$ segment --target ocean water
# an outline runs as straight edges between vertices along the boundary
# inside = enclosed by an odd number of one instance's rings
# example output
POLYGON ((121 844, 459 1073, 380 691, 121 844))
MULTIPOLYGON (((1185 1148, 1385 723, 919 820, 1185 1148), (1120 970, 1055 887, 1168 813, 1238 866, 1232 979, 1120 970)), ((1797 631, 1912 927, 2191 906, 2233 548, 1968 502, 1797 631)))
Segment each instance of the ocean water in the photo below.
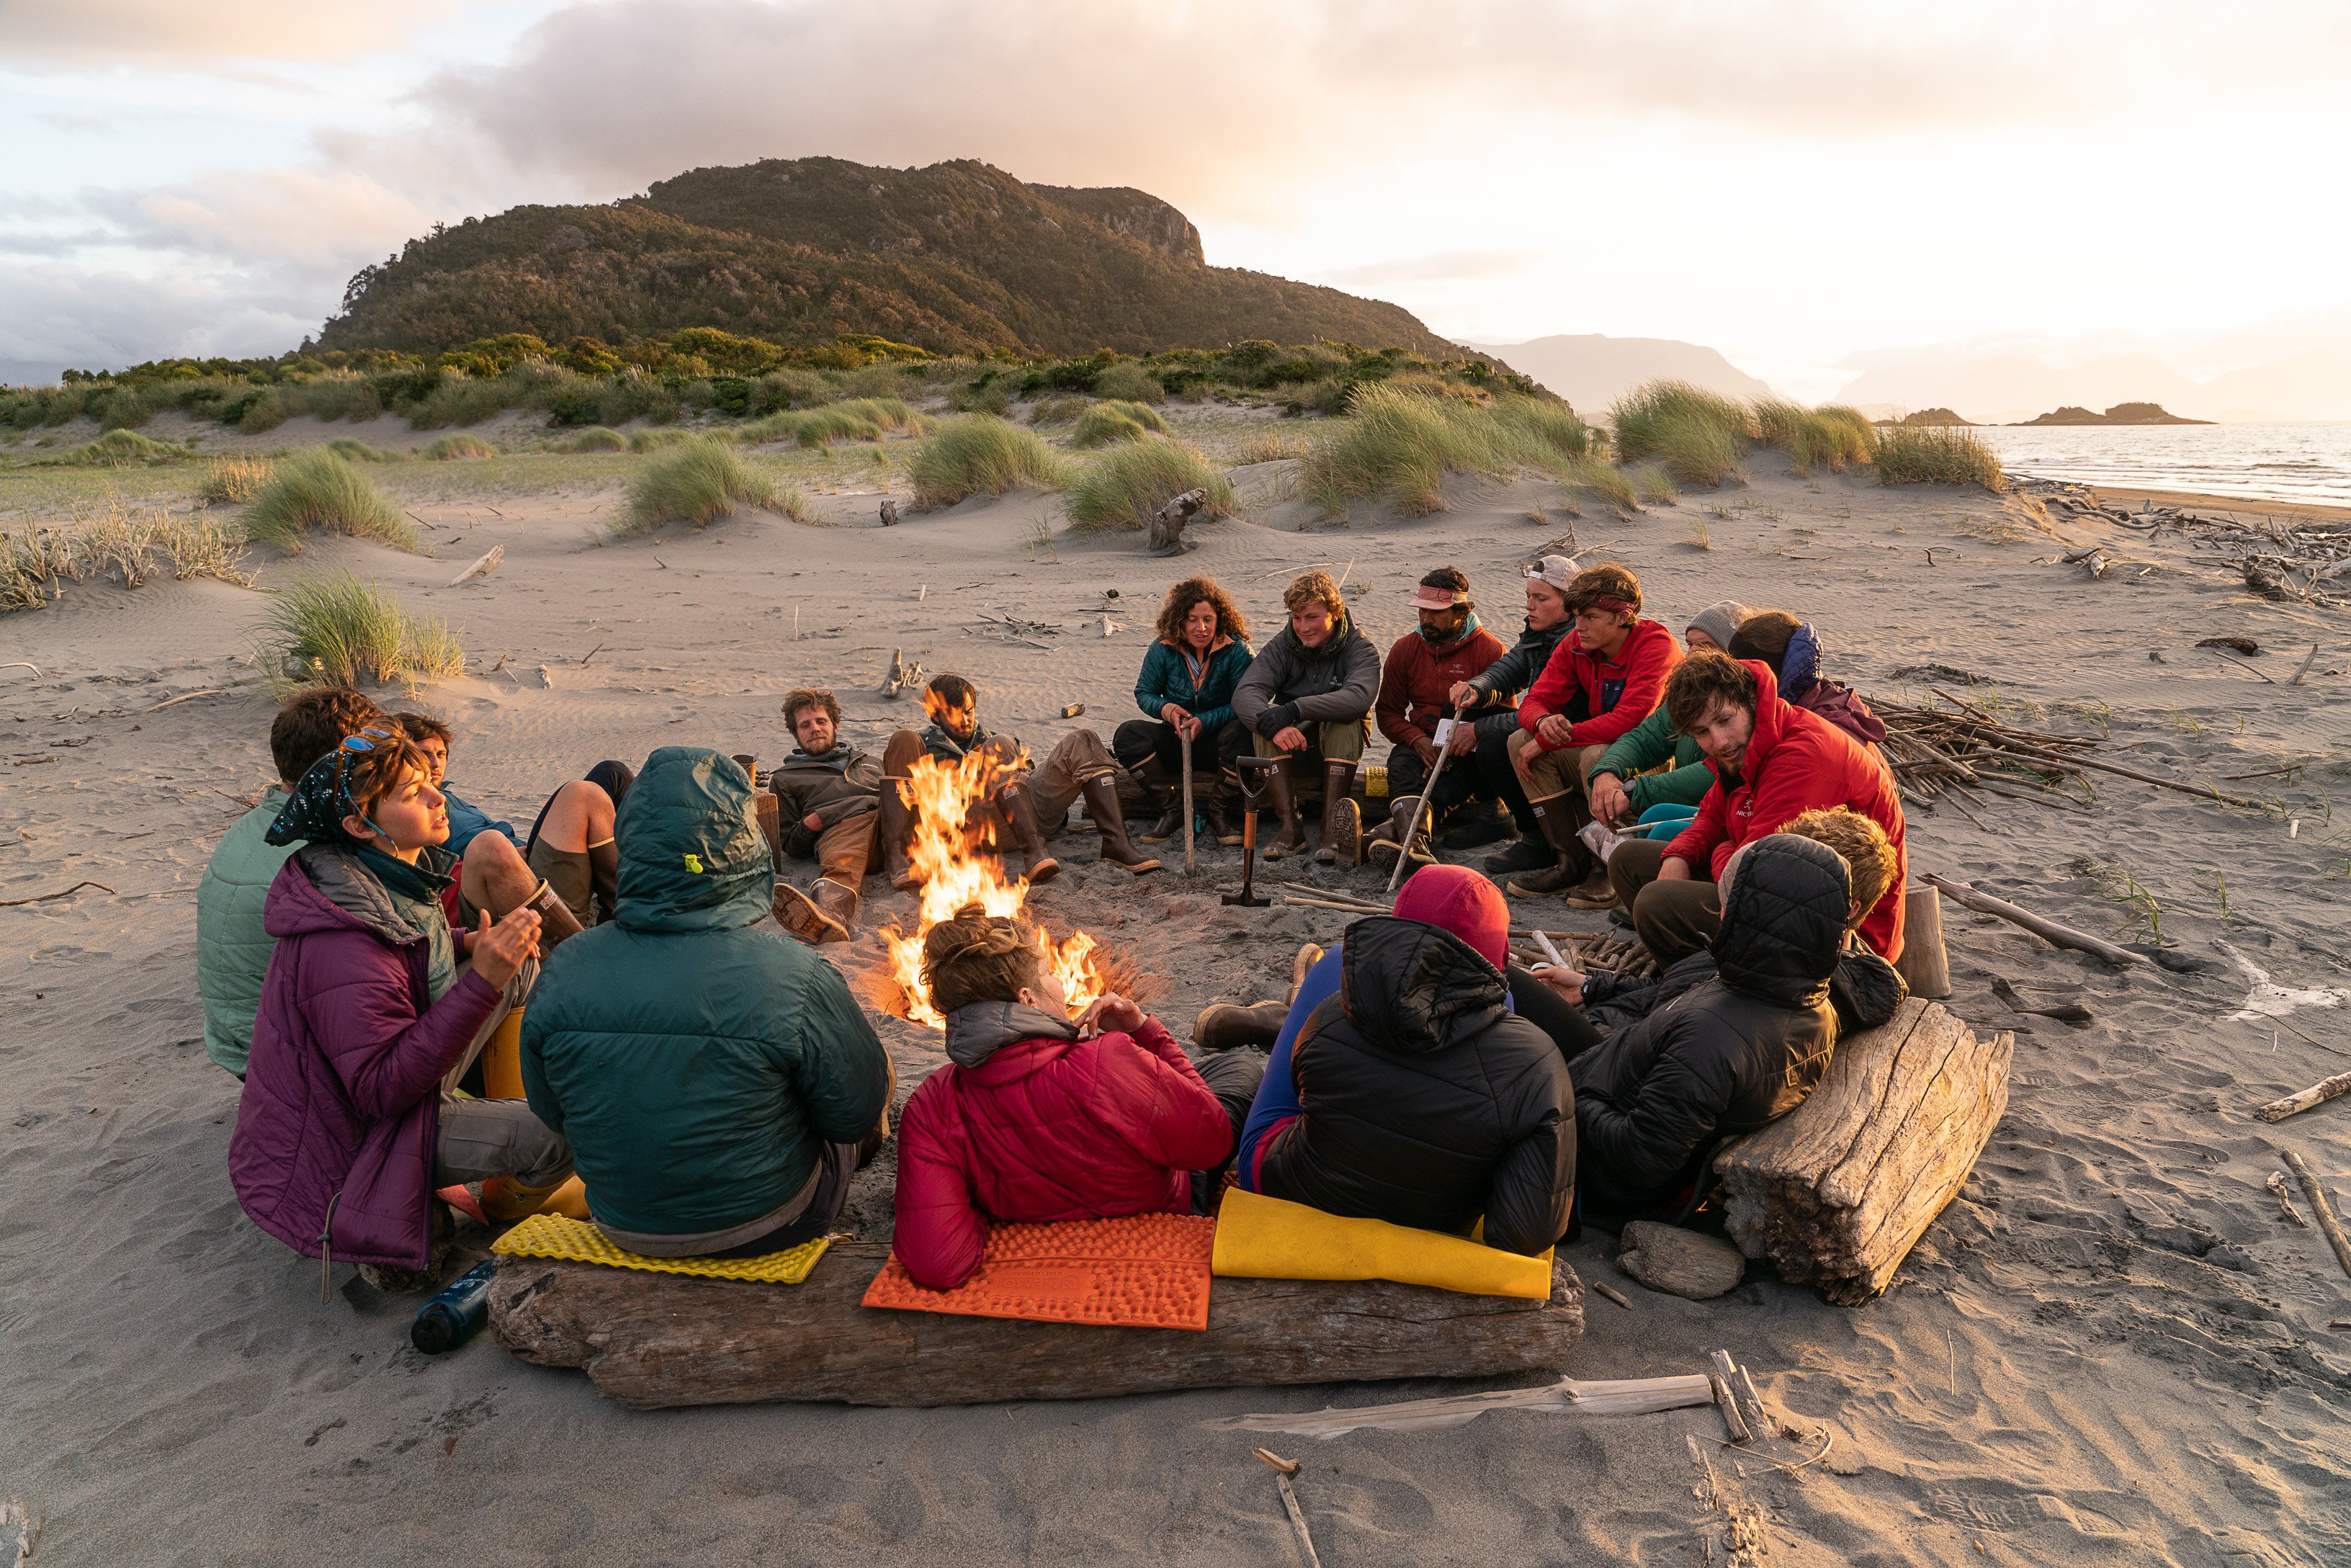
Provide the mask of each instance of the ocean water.
POLYGON ((2326 424, 2086 427, 1980 427, 1976 434, 1997 452, 2009 471, 2038 477, 2258 499, 2351 506, 2351 423, 2326 424))

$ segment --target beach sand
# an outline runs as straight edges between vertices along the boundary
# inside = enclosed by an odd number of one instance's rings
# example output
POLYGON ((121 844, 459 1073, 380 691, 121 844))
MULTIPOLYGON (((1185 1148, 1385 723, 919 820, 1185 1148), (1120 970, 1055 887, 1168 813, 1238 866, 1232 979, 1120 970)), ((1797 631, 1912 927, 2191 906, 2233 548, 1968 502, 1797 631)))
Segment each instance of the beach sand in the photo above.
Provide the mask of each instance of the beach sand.
MULTIPOLYGON (((1964 669, 2028 721, 2110 737, 2130 765, 2195 781, 2310 764, 2221 786, 2275 799, 2273 812, 2237 811, 2107 776, 2081 811, 2004 801, 1980 823, 1947 807, 1911 817, 1911 861, 2103 935, 2121 933, 2125 873, 2158 900, 2162 936, 2199 970, 2121 973, 1946 904, 1956 1012, 2019 1036, 2010 1108, 1970 1181, 1879 1301, 1848 1311, 1764 1274, 1707 1304, 1655 1294, 1616 1273, 1597 1231, 1569 1250, 1634 1304, 1591 1298, 1577 1377, 1682 1374, 1727 1346, 1775 1404, 1834 1439, 1821 1461, 1790 1472, 1721 1449, 1710 1408, 1615 1419, 1505 1411, 1450 1431, 1272 1441, 1307 1464, 1297 1486, 1325 1563, 1710 1563, 1720 1519, 1694 1500, 1693 1435, 1734 1499, 1759 1510, 1771 1563, 2290 1563, 2351 1562, 2351 1281, 2263 1188, 2276 1139, 2304 1149, 2351 1208, 2351 1100, 2268 1128, 2252 1109, 2346 1066, 2351 1010, 2235 1021, 2249 986, 2223 943, 2292 988, 2351 984, 2344 796, 2345 627, 2331 613, 2255 600, 2221 564, 2168 538, 2046 530, 2029 507, 1986 494, 1791 475, 1770 455, 1750 461, 1751 482, 1621 520, 1600 506, 1569 518, 1553 486, 1453 486, 1447 514, 1317 523, 1273 464, 1238 475, 1250 519, 1194 525, 1196 553, 1147 560, 1133 539, 1026 541, 1058 503, 1028 492, 875 528, 879 480, 812 497, 827 527, 758 514, 622 545, 591 541, 618 498, 610 476, 538 493, 407 490, 434 559, 331 538, 261 576, 348 564, 460 628, 475 674, 419 695, 457 727, 451 783, 516 823, 593 760, 682 742, 780 757, 782 693, 811 682, 841 692, 850 734, 874 747, 915 710, 873 691, 893 652, 977 680, 987 721, 1040 748, 1071 726, 1123 720, 1160 593, 1179 575, 1215 573, 1270 633, 1284 581, 1311 566, 1346 572, 1361 621, 1383 643, 1409 629, 1408 586, 1432 564, 1458 564, 1505 640, 1517 629, 1518 566, 1573 527, 1583 556, 1625 560, 1670 626, 1719 597, 1792 607, 1821 626, 1832 672, 1867 692, 1921 698, 1964 669), (2081 1029, 2012 1012, 1993 979, 2095 1010, 2081 1029), (2192 644, 2220 632, 2256 637, 2271 684, 2192 644), (981 612, 1058 624, 1040 649, 987 626, 981 612), (2098 581, 2053 558, 2095 537, 2115 562, 2098 581), (493 543, 507 560, 487 582, 442 586, 493 543), (2303 685, 2283 683, 2311 641, 2326 648, 2303 685)), ((204 1058, 193 970, 194 887, 215 839, 267 781, 269 696, 246 658, 259 597, 215 581, 81 587, 48 609, 0 619, 0 897, 20 900, 89 878, 112 890, 0 910, 0 959, 14 978, 0 1045, 0 1490, 47 1511, 42 1563, 955 1563, 1299 1562, 1270 1474, 1216 1417, 1418 1397, 1462 1387, 1426 1382, 914 1411, 782 1405, 636 1414, 600 1398, 583 1375, 517 1362, 486 1335, 438 1360, 406 1348, 413 1307, 353 1285, 319 1305, 317 1270, 244 1219, 224 1170, 238 1086, 204 1058)), ((1082 824, 1059 841, 1069 871, 1031 908, 1126 947, 1166 984, 1155 1006, 1181 1036, 1199 1006, 1278 994, 1296 945, 1341 933, 1336 912, 1223 909, 1239 852, 1207 847, 1199 881, 1101 867, 1082 824)), ((904 1089, 940 1060, 932 1032, 883 1020, 904 1089)), ((873 925, 907 904, 873 882, 867 938, 836 959, 875 996, 873 925)), ((1373 873, 1282 862, 1268 878, 1374 891, 1373 873)), ((1593 931, 1603 919, 1530 899, 1522 921, 1593 931)), ((869 1193, 852 1217, 875 1235, 888 1216, 869 1193)))

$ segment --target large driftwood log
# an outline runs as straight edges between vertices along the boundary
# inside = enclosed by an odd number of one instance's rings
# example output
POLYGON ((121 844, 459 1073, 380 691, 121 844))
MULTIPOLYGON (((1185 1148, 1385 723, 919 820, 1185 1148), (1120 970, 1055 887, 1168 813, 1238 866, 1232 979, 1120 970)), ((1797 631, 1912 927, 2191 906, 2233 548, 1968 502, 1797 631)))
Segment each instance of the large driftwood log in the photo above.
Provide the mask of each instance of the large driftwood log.
POLYGON ((793 1287, 703 1280, 521 1257, 502 1258, 488 1293, 490 1325, 510 1352, 542 1365, 583 1367, 602 1393, 635 1408, 778 1400, 914 1406, 1102 1396, 1190 1388, 1557 1372, 1583 1333, 1583 1285, 1563 1258, 1556 1263, 1549 1301, 1474 1296, 1395 1283, 1217 1279, 1206 1331, 1123 1329, 863 1308, 862 1292, 889 1253, 882 1243, 837 1241, 805 1284, 793 1287))
POLYGON ((1983 1040, 1939 1005, 1913 998, 1885 1026, 1841 1040, 1822 1083, 1799 1109, 1762 1130, 1726 1145, 1714 1165, 1728 1190, 1725 1227, 1748 1257, 1770 1260, 1789 1281, 1817 1282, 1831 1301, 1855 1305, 1883 1291, 1916 1241, 1960 1188, 2006 1107, 2014 1036, 2005 1031, 1983 1040))

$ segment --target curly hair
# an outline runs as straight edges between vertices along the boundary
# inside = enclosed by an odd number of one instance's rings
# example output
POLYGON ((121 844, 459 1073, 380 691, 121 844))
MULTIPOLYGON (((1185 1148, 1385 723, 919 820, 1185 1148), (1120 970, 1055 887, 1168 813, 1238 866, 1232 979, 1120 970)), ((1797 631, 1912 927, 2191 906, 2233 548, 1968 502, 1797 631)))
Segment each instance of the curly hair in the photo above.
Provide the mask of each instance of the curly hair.
POLYGON ((342 781, 352 809, 362 817, 371 815, 378 802, 400 785, 412 770, 430 778, 431 768, 423 752, 410 737, 396 732, 384 737, 370 736, 372 745, 369 750, 351 753, 351 760, 345 764, 342 781))
POLYGON ((1194 608, 1203 601, 1210 603, 1216 611, 1218 634, 1236 643, 1246 641, 1249 634, 1246 618, 1227 591, 1211 577, 1201 576, 1184 580, 1169 590, 1155 625, 1158 639, 1174 646, 1183 643, 1185 622, 1194 608))
POLYGON ((372 700, 349 687, 316 686, 299 692, 282 704, 271 725, 268 742, 281 780, 290 789, 317 761, 333 752, 343 738, 371 726, 383 726, 386 716, 372 700))
POLYGON ((1343 593, 1334 580, 1326 571, 1315 570, 1301 575, 1289 585, 1282 597, 1285 609, 1294 614, 1311 601, 1320 600, 1335 618, 1346 610, 1343 593))
POLYGON ((934 1007, 944 1015, 976 1002, 1017 1000, 1021 989, 1037 988, 1043 960, 1033 929, 1013 917, 986 915, 980 905, 974 904, 962 906, 952 919, 935 925, 923 940, 923 973, 934 1007))
POLYGON ((812 688, 799 688, 789 693, 783 702, 782 711, 789 727, 796 732, 798 716, 804 709, 811 707, 820 708, 826 713, 837 732, 841 721, 841 711, 835 696, 830 690, 812 688))
POLYGON ((389 715, 393 729, 421 746, 425 741, 437 739, 445 749, 454 743, 454 732, 446 723, 436 716, 423 712, 410 710, 389 715))
POLYGON ((1894 880, 1896 860, 1890 840, 1879 823, 1844 806, 1808 810, 1782 826, 1779 831, 1819 841, 1844 860, 1849 869, 1852 900, 1858 913, 1853 924, 1866 916, 1888 892, 1894 880))
POLYGON ((1692 653, 1676 666, 1667 681, 1664 701, 1675 731, 1687 735, 1705 720, 1718 698, 1731 706, 1755 710, 1761 695, 1757 676, 1743 664, 1716 650, 1703 649, 1692 653))

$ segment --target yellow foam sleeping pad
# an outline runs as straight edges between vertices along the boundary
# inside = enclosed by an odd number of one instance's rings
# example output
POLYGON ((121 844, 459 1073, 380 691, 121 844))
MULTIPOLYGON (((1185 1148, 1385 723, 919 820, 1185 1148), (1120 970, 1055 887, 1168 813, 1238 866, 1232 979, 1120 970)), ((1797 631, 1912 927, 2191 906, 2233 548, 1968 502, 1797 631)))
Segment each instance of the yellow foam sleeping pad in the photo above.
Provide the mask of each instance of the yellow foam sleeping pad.
POLYGON ((1233 1186, 1226 1190, 1217 1218, 1211 1271, 1217 1276, 1309 1280, 1382 1280, 1471 1293, 1542 1300, 1551 1296, 1553 1250, 1531 1257, 1494 1249, 1468 1239, 1370 1219, 1342 1217, 1233 1186))
POLYGON ((621 1249, 592 1224, 555 1214, 540 1213, 517 1224, 492 1245, 493 1252, 504 1255, 557 1259, 631 1270, 718 1279, 796 1285, 804 1281, 831 1242, 824 1237, 783 1251, 747 1259, 653 1258, 621 1249))

